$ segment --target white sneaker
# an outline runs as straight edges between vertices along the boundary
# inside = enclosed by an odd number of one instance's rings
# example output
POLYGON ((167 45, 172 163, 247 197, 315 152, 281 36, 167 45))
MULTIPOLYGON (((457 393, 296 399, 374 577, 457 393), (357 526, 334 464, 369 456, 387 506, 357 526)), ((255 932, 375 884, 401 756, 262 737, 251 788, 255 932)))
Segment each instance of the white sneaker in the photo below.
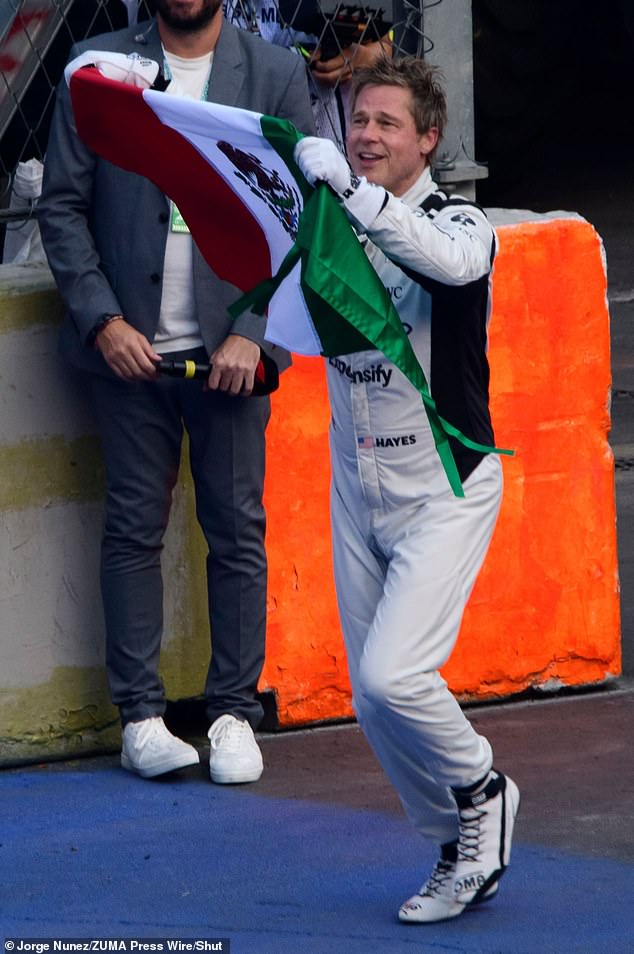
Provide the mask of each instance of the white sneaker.
POLYGON ((482 790, 469 794, 458 789, 453 792, 459 810, 459 826, 458 855, 454 880, 454 895, 456 900, 466 905, 476 903, 484 897, 492 886, 497 883, 509 864, 513 829, 520 802, 519 791, 515 781, 493 770, 488 782, 482 790))
POLYGON ((122 767, 144 778, 151 778, 181 768, 199 763, 199 754, 195 748, 171 734, 165 725, 162 718, 157 716, 137 722, 130 722, 124 727, 121 760, 122 767))
POLYGON ((240 720, 230 714, 225 714, 214 721, 207 734, 210 741, 210 776, 213 782, 220 784, 246 783, 257 781, 263 772, 263 759, 252 730, 248 722, 240 720))
MULTIPOLYGON (((398 914, 399 920, 405 923, 431 923, 450 919, 458 916, 469 906, 457 900, 454 895, 454 882, 457 863, 441 858, 437 862, 428 880, 421 888, 419 892, 407 900, 400 908, 398 914)), ((498 886, 495 882, 478 902, 471 902, 474 904, 490 900, 498 890, 498 886)))

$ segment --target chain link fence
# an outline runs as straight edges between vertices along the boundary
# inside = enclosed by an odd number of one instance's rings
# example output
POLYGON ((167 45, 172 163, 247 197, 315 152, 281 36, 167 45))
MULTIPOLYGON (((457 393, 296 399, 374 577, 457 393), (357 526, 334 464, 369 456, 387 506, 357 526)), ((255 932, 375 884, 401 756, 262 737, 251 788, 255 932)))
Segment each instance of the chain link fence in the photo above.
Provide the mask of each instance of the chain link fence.
MULTIPOLYGON (((8 210, 12 182, 19 165, 34 160, 41 162, 44 158, 57 84, 62 74, 72 43, 90 36, 127 26, 128 10, 122 0, 6 0, 0 0, 0 223, 25 217, 29 209, 8 210)), ((142 2, 139 16, 149 16, 147 8, 142 2)))
MULTIPOLYGON (((0 250, 3 244, 5 230, 21 225, 33 216, 57 86, 73 43, 101 33, 137 24, 140 31, 154 13, 154 0, 0 0, 0 250)), ((226 17, 241 27, 261 33, 264 38, 283 45, 311 47, 329 42, 332 57, 353 41, 368 42, 389 33, 395 52, 427 56, 435 45, 423 29, 426 12, 442 5, 447 8, 450 0, 360 0, 359 5, 344 5, 338 0, 224 0, 226 17), (335 19, 338 26, 333 30, 331 25, 335 19)))

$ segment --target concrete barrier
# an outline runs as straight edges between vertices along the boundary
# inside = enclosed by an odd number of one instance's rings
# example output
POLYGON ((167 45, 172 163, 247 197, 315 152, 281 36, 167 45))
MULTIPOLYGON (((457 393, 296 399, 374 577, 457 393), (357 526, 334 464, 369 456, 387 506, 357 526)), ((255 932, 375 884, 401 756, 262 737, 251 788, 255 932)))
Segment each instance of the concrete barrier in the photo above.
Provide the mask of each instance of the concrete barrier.
MULTIPOLYGON (((104 671, 104 629, 99 586, 99 548, 104 480, 100 449, 85 382, 59 359, 56 352, 61 306, 46 266, 1 266, 0 272, 0 765, 114 749, 119 745, 118 715, 109 702, 104 671)), ((161 669, 172 699, 200 693, 209 650, 205 583, 192 568, 204 562, 204 544, 195 520, 190 482, 184 477, 176 488, 174 519, 169 529, 164 556, 166 584, 166 635, 161 669)))
MULTIPOLYGON (((566 686, 598 685, 620 673, 620 630, 613 459, 609 444, 610 346, 605 264, 601 240, 590 224, 569 212, 546 215, 490 210, 501 243, 494 274, 494 304, 490 327, 491 401, 498 445, 516 449, 515 458, 503 458, 506 491, 493 542, 467 609, 457 647, 443 674, 462 700, 502 699, 532 687, 550 691, 566 686)), ((275 691, 282 725, 352 715, 345 657, 337 623, 327 525, 328 450, 325 437, 328 415, 323 369, 312 360, 300 359, 282 381, 269 434, 268 514, 271 549, 269 628, 265 685, 275 691)))
MULTIPOLYGON (((500 238, 491 327, 492 405, 498 443, 516 448, 516 457, 504 460, 506 495, 491 550, 468 607, 458 647, 444 674, 462 699, 502 698, 529 687, 600 684, 620 672, 620 636, 612 455, 608 446, 610 366, 605 267, 600 239, 589 223, 564 213, 549 217, 495 212, 500 238)), ((55 356, 61 310, 49 272, 42 266, 0 267, 0 607, 0 765, 113 749, 119 744, 117 714, 108 701, 103 668, 103 619, 97 585, 103 477, 99 448, 85 386, 55 356)), ((267 660, 260 688, 274 693, 281 726, 350 717, 350 692, 332 585, 327 502, 329 471, 327 440, 328 411, 322 361, 298 358, 275 397, 269 436, 267 498, 270 571, 267 660)), ((195 521, 191 486, 185 466, 175 494, 174 512, 165 546, 166 620, 162 673, 170 699, 199 695, 208 658, 203 539, 195 521)))

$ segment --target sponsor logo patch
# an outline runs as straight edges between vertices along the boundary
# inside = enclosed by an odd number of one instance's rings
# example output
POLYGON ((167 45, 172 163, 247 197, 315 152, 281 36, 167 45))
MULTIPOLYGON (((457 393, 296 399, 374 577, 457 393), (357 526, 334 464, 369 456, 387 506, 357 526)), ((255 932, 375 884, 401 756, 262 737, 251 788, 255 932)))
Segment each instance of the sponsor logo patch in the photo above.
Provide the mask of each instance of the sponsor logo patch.
POLYGON ((399 300, 403 297, 404 289, 403 285, 396 285, 392 286, 385 286, 390 296, 394 300, 399 300))
POLYGON ((328 364, 340 373, 348 378, 352 384, 374 383, 379 385, 383 388, 388 387, 392 376, 392 368, 385 368, 381 363, 358 370, 353 370, 351 365, 339 358, 332 357, 328 359, 328 364))
POLYGON ((408 435, 383 437, 366 436, 357 438, 359 449, 365 449, 373 447, 385 448, 390 447, 406 446, 416 444, 416 435, 412 434, 408 435))
POLYGON ((467 876, 461 879, 456 880, 454 884, 454 893, 457 895, 467 892, 479 890, 485 882, 484 873, 480 872, 479 873, 467 876))
POLYGON ((464 212, 461 212, 451 217, 451 222, 457 222, 463 225, 475 226, 476 224, 474 220, 464 212))

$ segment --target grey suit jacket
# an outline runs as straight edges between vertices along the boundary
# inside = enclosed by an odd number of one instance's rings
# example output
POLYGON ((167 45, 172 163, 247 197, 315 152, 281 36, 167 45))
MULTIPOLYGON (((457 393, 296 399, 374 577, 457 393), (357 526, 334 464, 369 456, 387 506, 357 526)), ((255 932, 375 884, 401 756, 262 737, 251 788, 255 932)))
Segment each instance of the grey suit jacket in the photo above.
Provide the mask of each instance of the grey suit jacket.
MULTIPOLYGON (((48 260, 68 312, 61 334, 61 352, 75 364, 93 372, 110 373, 101 355, 87 344, 91 332, 105 314, 121 314, 152 342, 159 319, 164 254, 169 225, 168 200, 148 179, 121 170, 89 151, 76 134, 68 90, 63 79, 59 88, 46 157, 42 195, 38 207, 38 219, 48 260)), ((300 57, 224 22, 215 51, 208 92, 209 101, 245 108, 290 120, 303 132, 311 133, 314 129, 304 65, 300 57)), ((194 245, 194 288, 202 337, 210 355, 231 331, 256 341, 283 369, 291 359, 283 350, 264 342, 265 318, 248 312, 232 322, 226 308, 241 295, 238 288, 219 279, 209 268, 194 245)), ((135 52, 164 64, 157 24, 152 23, 95 37, 73 47, 71 58, 88 49, 135 52)))

